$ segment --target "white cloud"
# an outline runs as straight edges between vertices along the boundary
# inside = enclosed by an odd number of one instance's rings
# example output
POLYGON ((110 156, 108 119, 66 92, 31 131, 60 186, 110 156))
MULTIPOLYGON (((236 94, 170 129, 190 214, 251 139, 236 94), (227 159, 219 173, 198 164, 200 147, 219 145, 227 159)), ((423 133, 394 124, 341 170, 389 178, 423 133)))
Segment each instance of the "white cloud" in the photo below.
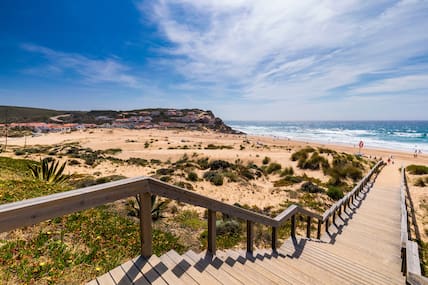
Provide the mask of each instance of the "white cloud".
MULTIPOLYGON (((138 6, 141 12, 155 23, 164 37, 172 43, 173 47, 165 50, 173 59, 163 63, 173 68, 187 80, 186 85, 199 84, 227 86, 239 86, 239 91, 245 99, 284 101, 292 99, 300 102, 318 97, 329 96, 336 89, 344 86, 365 84, 363 77, 388 72, 399 78, 401 69, 406 69, 406 76, 399 79, 407 85, 406 90, 410 90, 413 84, 421 85, 419 81, 410 79, 428 74, 428 70, 406 63, 410 58, 428 54, 428 34, 425 30, 428 26, 428 1, 310 1, 289 1, 283 0, 271 1, 242 0, 238 1, 160 0, 154 3, 143 2, 138 6)), ((385 87, 375 87, 375 84, 347 90, 356 96, 368 91, 375 93, 387 92, 385 85, 392 83, 387 80, 377 83, 385 87)))
POLYGON ((38 67, 27 69, 26 72, 37 74, 61 74, 70 71, 77 73, 84 78, 84 80, 90 83, 105 83, 107 82, 123 84, 129 86, 137 86, 137 79, 127 72, 131 69, 113 58, 101 59, 91 59, 80 54, 60 52, 41 46, 30 44, 23 44, 21 47, 25 50, 30 52, 42 54, 48 61, 48 64, 38 67))

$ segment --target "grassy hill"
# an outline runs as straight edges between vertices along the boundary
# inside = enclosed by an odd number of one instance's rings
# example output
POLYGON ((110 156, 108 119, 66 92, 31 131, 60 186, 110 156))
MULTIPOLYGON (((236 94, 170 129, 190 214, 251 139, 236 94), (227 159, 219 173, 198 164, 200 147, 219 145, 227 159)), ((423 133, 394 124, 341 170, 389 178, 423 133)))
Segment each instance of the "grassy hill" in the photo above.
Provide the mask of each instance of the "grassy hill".
POLYGON ((59 115, 67 113, 65 111, 61 111, 46 109, 25 107, 7 106, 0 106, 0 123, 11 122, 21 122, 48 121, 50 117, 59 115))

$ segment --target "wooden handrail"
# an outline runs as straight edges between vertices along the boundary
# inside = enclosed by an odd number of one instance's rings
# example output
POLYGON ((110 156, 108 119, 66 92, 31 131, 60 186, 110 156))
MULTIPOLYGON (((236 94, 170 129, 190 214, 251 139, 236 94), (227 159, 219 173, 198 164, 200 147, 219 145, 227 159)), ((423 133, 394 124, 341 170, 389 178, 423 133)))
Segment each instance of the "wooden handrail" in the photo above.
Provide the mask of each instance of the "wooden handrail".
POLYGON ((408 187, 407 182, 405 171, 405 167, 402 165, 401 172, 401 183, 400 187, 401 205, 401 246, 402 268, 403 275, 405 275, 407 284, 414 285, 428 285, 428 278, 422 276, 421 271, 421 266, 419 254, 419 250, 418 243, 410 239, 410 229, 409 214, 407 210, 407 206, 412 207, 411 202, 408 206, 407 200, 410 195, 408 187), (407 198, 405 197, 407 192, 407 198))
POLYGON ((318 219, 317 239, 321 234, 321 225, 326 222, 326 230, 328 231, 329 218, 333 215, 333 221, 337 211, 341 211, 342 207, 349 206, 350 201, 359 194, 374 173, 383 162, 379 161, 361 181, 343 198, 333 205, 322 215, 312 212, 297 205, 290 206, 274 218, 219 201, 179 187, 171 185, 150 177, 139 177, 126 179, 50 195, 6 204, 0 206, 0 232, 3 232, 26 226, 74 212, 91 208, 129 197, 139 195, 141 202, 145 209, 140 209, 140 233, 142 245, 141 253, 145 256, 150 256, 152 252, 151 245, 151 213, 146 209, 151 207, 150 195, 148 193, 172 199, 208 209, 209 216, 208 243, 208 250, 215 254, 215 215, 217 211, 247 221, 247 250, 252 252, 252 223, 258 223, 272 227, 272 248, 276 250, 277 229, 290 219, 292 223, 292 232, 294 236, 296 215, 302 215, 307 216, 307 236, 310 237, 310 229, 311 219, 318 219))

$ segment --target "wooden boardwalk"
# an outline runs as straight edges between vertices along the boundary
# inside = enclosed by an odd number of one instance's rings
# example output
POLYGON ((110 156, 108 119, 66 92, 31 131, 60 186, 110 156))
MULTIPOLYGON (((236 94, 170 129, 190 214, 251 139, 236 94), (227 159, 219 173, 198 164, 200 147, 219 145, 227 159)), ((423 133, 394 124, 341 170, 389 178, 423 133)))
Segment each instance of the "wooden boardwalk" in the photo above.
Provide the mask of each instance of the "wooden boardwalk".
POLYGON ((330 226, 328 232, 323 235, 320 240, 296 237, 288 239, 275 253, 271 249, 256 250, 251 254, 244 251, 217 251, 215 256, 205 253, 196 253, 190 251, 180 256, 173 250, 159 257, 153 256, 149 258, 137 257, 88 283, 91 284, 285 284, 405 284, 405 278, 401 272, 400 206, 400 173, 397 166, 387 164, 372 185, 366 187, 346 210, 336 217, 335 223, 330 226))

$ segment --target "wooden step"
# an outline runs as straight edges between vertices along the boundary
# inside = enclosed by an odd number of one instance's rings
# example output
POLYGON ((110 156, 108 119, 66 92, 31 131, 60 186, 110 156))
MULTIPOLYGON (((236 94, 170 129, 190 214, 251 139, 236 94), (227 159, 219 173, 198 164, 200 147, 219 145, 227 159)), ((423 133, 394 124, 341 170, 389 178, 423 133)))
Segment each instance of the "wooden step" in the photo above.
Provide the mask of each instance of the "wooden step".
POLYGON ((186 260, 193 264, 195 269, 202 273, 205 273, 210 275, 221 283, 224 284, 232 284, 234 285, 243 284, 223 270, 218 269, 210 265, 212 264, 206 260, 200 259, 197 255, 197 254, 190 250, 190 251, 186 252, 182 257, 186 260))
POLYGON ((283 266, 278 260, 286 258, 284 255, 280 255, 276 252, 272 252, 271 250, 257 250, 253 255, 256 260, 255 262, 263 266, 267 269, 273 270, 282 276, 283 276, 293 284, 317 284, 321 285, 325 283, 320 282, 314 278, 299 270, 294 267, 288 266, 283 266))
POLYGON ((160 257, 160 259, 176 277, 180 280, 185 284, 198 284, 198 282, 194 279, 184 270, 179 266, 178 266, 176 262, 170 258, 167 254, 165 254, 160 257))
POLYGON ((222 283, 208 274, 205 274, 200 272, 193 267, 193 263, 192 263, 185 259, 177 253, 172 250, 166 253, 166 255, 174 261, 178 266, 192 277, 192 279, 196 280, 199 284, 215 284, 217 285, 222 283))
POLYGON ((395 279, 364 266, 351 259, 349 259, 330 253, 313 248, 311 243, 304 240, 304 247, 295 246, 290 242, 283 245, 280 249, 290 253, 297 252, 300 256, 300 257, 316 264, 322 264, 322 266, 325 270, 329 270, 333 272, 336 270, 351 280, 358 281, 362 281, 366 284, 386 284, 385 281, 392 282, 388 284, 397 284, 395 279))

